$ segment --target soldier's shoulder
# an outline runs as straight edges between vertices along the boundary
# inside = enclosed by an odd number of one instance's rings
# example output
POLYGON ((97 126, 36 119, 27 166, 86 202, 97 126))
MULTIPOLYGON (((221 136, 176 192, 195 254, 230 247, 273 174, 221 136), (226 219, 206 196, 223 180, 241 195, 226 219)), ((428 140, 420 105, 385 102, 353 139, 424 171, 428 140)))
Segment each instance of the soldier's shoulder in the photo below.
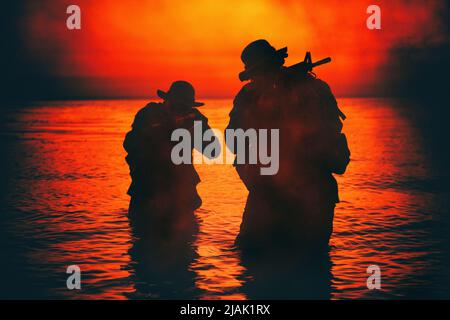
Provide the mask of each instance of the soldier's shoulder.
POLYGON ((336 120, 340 123, 338 124, 342 129, 342 125, 339 118, 345 120, 346 117, 338 107, 338 103, 328 83, 318 78, 314 78, 312 81, 314 90, 318 95, 322 101, 321 105, 324 109, 332 121, 336 120))
POLYGON ((308 75, 308 76, 300 81, 297 81, 293 87, 302 92, 309 92, 312 94, 317 94, 321 96, 333 96, 332 90, 331 89, 329 85, 324 81, 312 75, 308 75))
POLYGON ((254 84, 250 82, 250 83, 245 84, 240 90, 236 96, 234 100, 235 105, 236 104, 247 103, 253 97, 254 97, 257 92, 254 84))
POLYGON ((141 110, 145 110, 144 109, 148 112, 159 112, 163 107, 164 106, 163 103, 151 102, 150 102, 141 109, 141 110))
POLYGON ((256 85, 252 82, 248 82, 242 87, 238 94, 252 94, 256 92, 256 85))
POLYGON ((161 113, 162 109, 162 104, 160 103, 150 102, 142 108, 136 113, 135 118, 133 123, 133 127, 138 126, 142 123, 145 123, 150 117, 154 117, 159 115, 161 113))
POLYGON ((142 108, 137 112, 136 116, 140 115, 143 116, 154 114, 160 112, 162 109, 162 103, 150 102, 142 108))
POLYGON ((316 77, 310 77, 309 81, 319 90, 324 91, 331 92, 331 89, 328 83, 321 79, 316 77))

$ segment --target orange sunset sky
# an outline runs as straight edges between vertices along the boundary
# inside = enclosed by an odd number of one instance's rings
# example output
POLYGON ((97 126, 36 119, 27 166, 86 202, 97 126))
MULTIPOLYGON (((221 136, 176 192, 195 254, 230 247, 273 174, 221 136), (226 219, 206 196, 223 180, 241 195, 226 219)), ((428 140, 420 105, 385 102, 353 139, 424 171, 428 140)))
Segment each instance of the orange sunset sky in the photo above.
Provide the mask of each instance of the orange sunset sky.
POLYGON ((191 81, 197 89, 198 95, 204 97, 229 97, 234 95, 241 85, 237 76, 243 67, 239 54, 245 45, 258 38, 265 38, 276 47, 288 46, 288 66, 303 59, 306 50, 311 51, 314 60, 332 56, 333 62, 315 70, 319 77, 327 81, 338 95, 358 95, 377 91, 391 63, 391 49, 404 46, 419 48, 448 40, 441 30, 443 22, 439 15, 444 6, 444 1, 341 1, 331 0, 321 1, 261 0, 217 0, 129 1, 109 0, 81 1, 29 1, 19 22, 24 45, 32 61, 51 78, 76 79, 70 82, 70 89, 86 95, 137 97, 153 96, 156 88, 167 88, 172 80, 183 79, 191 81), (82 13, 82 30, 72 30, 66 29, 66 7, 71 4, 80 5, 82 13), (368 30, 366 26, 366 8, 371 4, 378 4, 382 10, 382 30, 368 30))

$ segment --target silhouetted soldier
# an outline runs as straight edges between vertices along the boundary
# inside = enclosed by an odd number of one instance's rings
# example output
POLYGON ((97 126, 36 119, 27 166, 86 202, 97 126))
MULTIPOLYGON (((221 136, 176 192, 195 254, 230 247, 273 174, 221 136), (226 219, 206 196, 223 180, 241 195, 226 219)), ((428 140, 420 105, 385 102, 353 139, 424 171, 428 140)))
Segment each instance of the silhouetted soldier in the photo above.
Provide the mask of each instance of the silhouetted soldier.
MULTIPOLYGON (((129 213, 130 217, 136 217, 150 219, 156 227, 153 231, 163 236, 174 235, 179 238, 181 234, 176 234, 178 229, 183 229, 195 223, 193 211, 201 206, 201 200, 197 192, 196 187, 200 179, 192 163, 192 151, 190 164, 183 164, 177 165, 172 162, 171 155, 172 148, 177 142, 171 142, 172 132, 176 129, 183 128, 188 130, 193 137, 194 121, 201 121, 203 131, 210 129, 206 118, 196 108, 204 104, 196 101, 194 89, 190 83, 183 81, 175 81, 167 92, 157 90, 158 96, 165 100, 161 103, 149 103, 136 114, 131 131, 127 133, 124 143, 124 148, 128 153, 126 160, 129 166, 132 180, 128 193, 131 197, 129 213)), ((195 147, 192 139, 191 151, 195 147)))
POLYGON ((258 246, 262 247, 267 244, 285 246, 290 243, 296 246, 309 245, 327 247, 332 231, 332 226, 335 204, 339 201, 337 185, 332 173, 343 173, 349 161, 349 152, 345 136, 341 133, 343 116, 328 85, 315 77, 310 68, 288 68, 283 66, 287 53, 287 47, 277 50, 264 40, 258 40, 251 43, 243 50, 241 57, 246 69, 240 74, 240 80, 250 80, 236 96, 227 129, 248 128, 263 129, 280 129, 280 161, 278 174, 271 176, 261 176, 258 165, 235 164, 237 171, 249 191, 249 195, 237 243, 242 248, 258 246))

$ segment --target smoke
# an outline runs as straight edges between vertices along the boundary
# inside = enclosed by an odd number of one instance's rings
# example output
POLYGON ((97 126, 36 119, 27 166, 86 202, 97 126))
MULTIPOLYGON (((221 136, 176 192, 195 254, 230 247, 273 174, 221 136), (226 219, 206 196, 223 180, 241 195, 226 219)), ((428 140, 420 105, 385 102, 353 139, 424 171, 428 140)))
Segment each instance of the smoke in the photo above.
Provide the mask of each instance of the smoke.
POLYGON ((331 55, 333 62, 316 70, 318 75, 329 83, 338 95, 373 95, 394 94, 404 89, 399 85, 408 74, 404 71, 411 68, 404 56, 421 52, 424 61, 439 53, 449 42, 448 23, 448 7, 442 1, 376 1, 382 11, 382 30, 370 30, 366 29, 366 9, 369 4, 362 1, 346 1, 328 0, 309 2, 286 0, 207 1, 203 0, 181 1, 77 1, 82 11, 82 31, 69 31, 65 26, 67 1, 26 1, 12 10, 16 19, 10 33, 22 50, 21 60, 34 67, 21 70, 20 65, 14 70, 26 80, 38 75, 57 85, 52 89, 40 88, 50 94, 77 96, 145 96, 153 93, 156 88, 167 87, 172 80, 185 79, 193 82, 201 96, 233 96, 241 85, 236 76, 243 67, 239 57, 244 46, 252 40, 264 37, 277 47, 289 46, 288 65, 303 59, 305 51, 311 51, 315 60, 331 55), (385 81, 388 77, 396 81, 385 81))

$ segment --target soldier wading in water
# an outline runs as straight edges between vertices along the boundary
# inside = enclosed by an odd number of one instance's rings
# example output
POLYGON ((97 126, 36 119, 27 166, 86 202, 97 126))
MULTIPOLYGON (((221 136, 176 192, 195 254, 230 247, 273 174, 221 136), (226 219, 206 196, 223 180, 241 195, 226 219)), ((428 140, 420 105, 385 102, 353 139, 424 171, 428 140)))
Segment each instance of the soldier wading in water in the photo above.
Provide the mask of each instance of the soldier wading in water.
MULTIPOLYGON (((248 128, 264 129, 279 128, 280 135, 279 156, 279 172, 274 176, 260 174, 259 165, 235 163, 236 170, 249 191, 247 202, 236 244, 243 250, 250 249, 254 252, 258 249, 296 247, 327 248, 332 231, 335 204, 339 201, 337 183, 332 173, 343 174, 351 158, 345 135, 341 133, 345 116, 338 108, 336 100, 327 84, 316 78, 312 71, 313 64, 308 53, 303 63, 290 67, 283 66, 287 55, 287 47, 277 50, 265 40, 258 40, 249 44, 243 51, 241 57, 246 69, 239 74, 241 81, 250 80, 240 91, 235 98, 227 129, 248 128)), ((328 59, 317 64, 328 62, 328 59)))
MULTIPOLYGON (((146 222, 135 224, 139 226, 153 225, 152 232, 167 238, 181 236, 183 232, 196 224, 193 211, 201 206, 201 200, 196 189, 200 179, 191 161, 186 164, 178 165, 174 164, 171 158, 172 148, 178 143, 171 140, 171 136, 174 130, 182 128, 193 134, 194 128, 194 123, 200 123, 202 130, 206 131, 210 129, 207 118, 196 109, 204 104, 195 100, 195 91, 191 84, 185 81, 175 81, 167 92, 157 90, 157 95, 163 99, 162 103, 150 102, 136 114, 131 131, 127 133, 123 146, 128 153, 126 159, 129 166, 132 180, 128 193, 131 197, 129 215, 135 221, 146 222)), ((215 143, 216 137, 212 137, 211 142, 203 142, 200 152, 210 143, 215 143)), ((188 153, 192 157, 193 142, 188 153)))

